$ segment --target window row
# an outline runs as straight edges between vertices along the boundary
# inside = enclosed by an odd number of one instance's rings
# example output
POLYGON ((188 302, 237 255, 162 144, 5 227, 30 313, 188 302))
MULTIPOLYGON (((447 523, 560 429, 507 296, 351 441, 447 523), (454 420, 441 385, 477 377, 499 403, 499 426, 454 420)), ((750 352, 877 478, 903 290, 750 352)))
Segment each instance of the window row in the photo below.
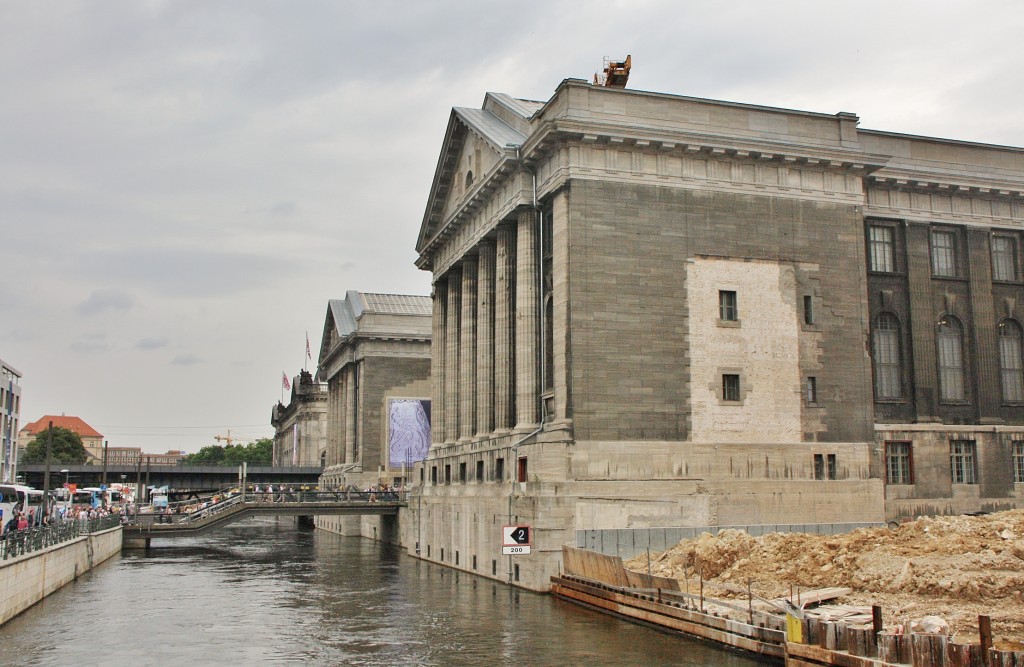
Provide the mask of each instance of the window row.
MULTIPOLYGON (((876 320, 872 332, 872 344, 875 398, 879 400, 899 400, 904 398, 903 376, 902 339, 900 322, 893 313, 881 313, 876 320)), ((945 316, 939 321, 936 332, 936 346, 940 401, 957 402, 966 400, 964 350, 964 326, 954 316, 945 316)), ((998 324, 998 353, 1003 403, 1024 403, 1024 328, 1015 320, 1005 319, 998 324)))
MULTIPOLYGON (((435 485, 443 484, 448 485, 453 484, 453 466, 449 464, 444 464, 443 469, 436 465, 430 467, 430 484, 435 485), (438 476, 443 472, 443 477, 438 476)), ((527 456, 522 456, 517 459, 516 481, 523 482, 528 481, 528 471, 527 456)), ((504 458, 499 457, 495 461, 491 482, 505 482, 505 475, 504 458)), ((465 461, 458 464, 456 482, 464 484, 470 482, 468 465, 465 461)), ((483 460, 477 460, 475 464, 475 473, 472 481, 480 483, 485 482, 485 464, 483 460)), ((420 481, 422 485, 425 468, 421 470, 420 481)))
MULTIPOLYGON (((886 483, 909 485, 915 483, 914 478, 913 452, 912 443, 907 441, 886 441, 885 446, 886 468, 886 483)), ((951 440, 950 445, 950 466, 951 482, 955 484, 978 484, 978 479, 976 442, 972 440, 951 440)), ((1024 484, 1024 441, 1012 441, 1011 461, 1014 483, 1024 484)))
MULTIPOLYGON (((934 227, 929 234, 929 245, 931 272, 933 276, 954 278, 963 276, 966 272, 961 255, 965 251, 960 247, 958 230, 934 227)), ((894 224, 873 224, 868 226, 868 265, 870 271, 882 273, 897 273, 903 268, 898 265, 897 241, 898 226, 894 224)), ((1014 233, 993 233, 990 237, 991 275, 993 282, 1015 282, 1020 280, 1020 265, 1018 253, 1018 238, 1014 233)))
MULTIPOLYGON (((741 401, 741 391, 740 374, 728 373, 721 376, 721 401, 726 402, 737 403, 741 401)), ((804 399, 807 404, 818 404, 818 393, 817 378, 814 376, 809 376, 804 379, 803 393, 804 399)))
MULTIPOLYGON (((733 290, 719 290, 719 320, 722 322, 736 322, 740 321, 737 292, 733 290)), ((803 295, 803 323, 807 325, 813 325, 815 322, 813 302, 813 297, 810 295, 803 295)))

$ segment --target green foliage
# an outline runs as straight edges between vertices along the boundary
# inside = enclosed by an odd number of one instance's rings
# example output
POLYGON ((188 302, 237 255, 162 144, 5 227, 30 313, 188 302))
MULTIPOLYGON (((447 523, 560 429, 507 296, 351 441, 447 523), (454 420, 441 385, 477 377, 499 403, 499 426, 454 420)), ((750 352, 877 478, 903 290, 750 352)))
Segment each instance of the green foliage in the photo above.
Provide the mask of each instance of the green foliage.
POLYGON ((202 465, 237 466, 244 462, 250 465, 262 465, 269 466, 272 462, 273 440, 269 438, 265 438, 243 445, 230 444, 226 446, 214 445, 203 447, 199 452, 187 456, 183 463, 187 465, 202 465))
MULTIPOLYGON (((51 465, 60 464, 81 464, 87 462, 88 454, 79 435, 73 431, 60 427, 53 427, 52 432, 51 465)), ((20 463, 31 464, 46 464, 46 448, 48 433, 44 431, 28 444, 23 455, 20 459, 20 463)))

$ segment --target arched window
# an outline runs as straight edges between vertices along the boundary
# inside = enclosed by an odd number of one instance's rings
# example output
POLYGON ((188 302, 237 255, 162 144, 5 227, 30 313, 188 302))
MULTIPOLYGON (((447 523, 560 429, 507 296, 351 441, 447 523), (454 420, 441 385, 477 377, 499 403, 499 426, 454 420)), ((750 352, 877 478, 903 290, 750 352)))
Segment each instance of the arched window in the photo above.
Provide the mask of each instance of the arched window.
POLYGON ((1019 402, 1024 402, 1024 363, 1022 363, 1022 330, 1020 325, 1013 320, 1008 319, 1001 322, 999 326, 999 344, 1001 376, 1004 402, 1014 403, 1019 402))
POLYGON ((889 313, 883 313, 878 317, 873 335, 873 348, 876 400, 887 400, 898 399, 902 397, 902 376, 900 358, 900 330, 899 323, 896 317, 889 313))
POLYGON ((955 317, 945 316, 939 323, 937 335, 940 393, 941 400, 948 401, 961 401, 965 399, 964 380, 963 355, 962 351, 963 327, 955 317))
POLYGON ((468 192, 473 183, 474 178, 472 170, 468 170, 466 174, 465 181, 465 190, 468 192))

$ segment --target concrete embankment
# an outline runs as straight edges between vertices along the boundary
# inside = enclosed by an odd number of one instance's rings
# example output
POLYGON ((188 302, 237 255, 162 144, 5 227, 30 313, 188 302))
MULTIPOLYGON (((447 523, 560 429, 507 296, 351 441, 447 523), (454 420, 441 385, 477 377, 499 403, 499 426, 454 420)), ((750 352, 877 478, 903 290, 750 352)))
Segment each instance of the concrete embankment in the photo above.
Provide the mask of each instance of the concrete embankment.
POLYGON ((86 535, 46 548, 0 562, 0 626, 4 623, 92 568, 120 552, 122 544, 122 528, 117 527, 86 535))

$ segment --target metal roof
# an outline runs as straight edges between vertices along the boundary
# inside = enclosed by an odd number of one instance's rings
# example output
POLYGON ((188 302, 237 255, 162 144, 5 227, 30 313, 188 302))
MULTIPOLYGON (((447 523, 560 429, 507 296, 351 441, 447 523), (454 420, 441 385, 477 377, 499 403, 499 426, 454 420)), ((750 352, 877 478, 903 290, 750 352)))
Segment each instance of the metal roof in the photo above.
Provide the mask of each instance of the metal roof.
POLYGON ((360 293, 366 311, 385 314, 420 315, 430 316, 432 312, 432 299, 427 296, 369 293, 360 293))
POLYGON ((485 110, 460 107, 452 109, 464 123, 486 140, 494 144, 500 150, 504 150, 508 146, 521 146, 526 137, 491 113, 485 110))

